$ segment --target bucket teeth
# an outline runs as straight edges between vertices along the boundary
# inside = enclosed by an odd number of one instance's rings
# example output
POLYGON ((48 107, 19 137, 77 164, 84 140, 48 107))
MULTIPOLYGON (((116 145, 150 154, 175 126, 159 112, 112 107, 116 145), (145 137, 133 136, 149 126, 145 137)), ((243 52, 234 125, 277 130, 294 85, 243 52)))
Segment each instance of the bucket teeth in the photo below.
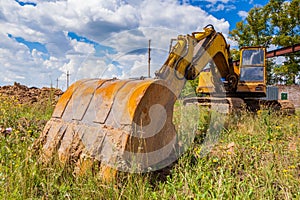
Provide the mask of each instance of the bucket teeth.
POLYGON ((61 140, 66 130, 67 126, 66 124, 62 124, 62 123, 54 119, 55 120, 51 120, 47 123, 52 127, 48 128, 50 129, 44 130, 46 136, 45 140, 45 144, 44 144, 42 149, 43 151, 43 160, 45 160, 47 162, 51 159, 59 147, 61 142, 61 140))

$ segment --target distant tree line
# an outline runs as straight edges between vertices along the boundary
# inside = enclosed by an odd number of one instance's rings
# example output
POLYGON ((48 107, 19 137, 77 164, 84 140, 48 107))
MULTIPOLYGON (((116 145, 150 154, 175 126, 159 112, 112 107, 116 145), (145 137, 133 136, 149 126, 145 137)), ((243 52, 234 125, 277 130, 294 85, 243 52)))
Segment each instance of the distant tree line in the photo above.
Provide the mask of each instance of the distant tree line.
MULTIPOLYGON (((242 21, 238 22, 235 29, 230 32, 230 38, 238 42, 239 48, 246 46, 262 46, 269 47, 273 44, 276 48, 289 46, 300 43, 300 0, 293 0, 289 1, 279 0, 270 0, 269 3, 262 7, 255 7, 250 10, 247 17, 242 21)), ((294 54, 286 55, 283 63, 279 65, 274 62, 274 59, 269 59, 267 68, 268 74, 268 83, 271 84, 281 83, 286 84, 296 84, 300 76, 300 56, 299 52, 294 54)), ((238 51, 233 49, 232 53, 235 60, 238 58, 238 51)))

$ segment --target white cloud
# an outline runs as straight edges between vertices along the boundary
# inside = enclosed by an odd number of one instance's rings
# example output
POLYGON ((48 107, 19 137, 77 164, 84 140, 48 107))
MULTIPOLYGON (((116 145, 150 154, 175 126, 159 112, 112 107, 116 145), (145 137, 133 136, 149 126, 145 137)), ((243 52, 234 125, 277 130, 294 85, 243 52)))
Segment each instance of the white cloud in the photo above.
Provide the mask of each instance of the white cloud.
MULTIPOLYGON (((101 77, 110 77, 114 76, 123 77, 148 75, 145 69, 147 65, 147 54, 148 40, 151 39, 152 57, 151 63, 153 67, 151 73, 158 69, 167 56, 170 38, 175 37, 179 34, 185 34, 200 30, 208 24, 213 24, 216 30, 227 34, 229 30, 229 23, 223 19, 218 19, 198 7, 186 4, 182 5, 173 0, 125 0, 88 0, 83 3, 81 0, 55 1, 30 1, 38 4, 34 6, 20 6, 17 2, 9 0, 1 0, 0 5, 0 66, 0 85, 10 84, 14 81, 19 81, 23 84, 41 87, 48 86, 58 77, 60 81, 60 86, 65 88, 66 71, 71 72, 71 82, 82 78, 101 77), (29 42, 37 42, 45 46, 48 52, 48 58, 45 59, 44 54, 37 49, 30 49, 25 44, 17 42, 15 37, 19 37, 29 42), (78 41, 67 36, 69 31, 108 47, 103 47, 99 57, 99 49, 95 48, 95 45, 85 41, 78 41), (12 34, 12 39, 7 35, 12 34), (138 49, 142 51, 133 52, 138 49)), ((210 3, 228 3, 228 0, 209 0, 210 3)))
POLYGON ((242 19, 244 19, 248 16, 248 12, 244 11, 239 11, 238 14, 242 19))
POLYGON ((211 13, 212 12, 227 11, 235 10, 237 8, 233 5, 218 4, 217 6, 210 4, 205 7, 210 8, 211 13))
POLYGON ((72 46, 75 53, 87 55, 90 54, 95 53, 95 49, 92 44, 90 44, 83 42, 76 41, 74 38, 72 41, 71 39, 71 46, 72 46))
POLYGON ((223 32, 227 32, 229 24, 217 19, 203 10, 201 8, 189 5, 179 5, 173 1, 145 1, 141 8, 146 8, 141 13, 142 20, 141 21, 141 26, 148 27, 164 27, 175 30, 179 32, 183 32, 185 33, 195 31, 200 31, 205 26, 210 23, 215 25, 218 30, 223 32))
MULTIPOLYGON (((216 3, 220 2, 225 4, 229 2, 229 0, 202 0, 208 2, 212 4, 216 4, 216 3)), ((197 1, 198 0, 196 0, 196 1, 197 1)))
MULTIPOLYGON (((43 65, 44 60, 41 53, 34 49, 31 51, 23 44, 19 43, 13 39, 9 38, 5 35, 0 33, 0 84, 11 84, 15 81, 19 81, 30 86, 37 85, 50 85, 49 75, 53 74, 53 71, 43 65)), ((56 68, 60 65, 59 64, 54 67, 56 68)), ((55 63, 51 64, 54 65, 55 63)))
MULTIPOLYGON (((235 1, 223 0, 199 0, 202 1, 209 3, 204 7, 208 8, 210 12, 228 11, 235 10, 236 8, 236 6, 234 4, 235 1)), ((200 1, 198 0, 197 0, 195 1, 200 1)))

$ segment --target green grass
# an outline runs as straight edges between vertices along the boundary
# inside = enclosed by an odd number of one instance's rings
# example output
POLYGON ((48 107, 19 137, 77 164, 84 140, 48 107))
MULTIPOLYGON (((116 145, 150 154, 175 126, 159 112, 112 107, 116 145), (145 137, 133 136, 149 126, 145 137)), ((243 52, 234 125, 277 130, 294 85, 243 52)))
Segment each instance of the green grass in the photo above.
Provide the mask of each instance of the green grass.
MULTIPOLYGON (((158 173, 138 174, 130 174, 120 173, 117 180, 113 183, 104 183, 92 171, 82 176, 73 176, 71 166, 62 166, 58 161, 46 166, 39 163, 37 152, 30 151, 30 147, 41 132, 46 122, 50 117, 53 107, 49 104, 31 106, 18 104, 18 102, 11 99, 0 97, 0 126, 4 128, 12 127, 12 133, 1 133, 0 138, 0 199, 300 199, 300 133, 299 110, 295 116, 283 116, 264 110, 254 114, 243 112, 238 115, 231 115, 228 119, 228 125, 223 131, 213 149, 207 154, 201 156, 202 142, 194 143, 182 157, 174 164, 169 172, 164 176, 158 173)), ((200 116, 199 129, 204 132, 209 128, 207 116, 200 116)), ((196 141, 203 141, 201 133, 196 136, 196 141)))

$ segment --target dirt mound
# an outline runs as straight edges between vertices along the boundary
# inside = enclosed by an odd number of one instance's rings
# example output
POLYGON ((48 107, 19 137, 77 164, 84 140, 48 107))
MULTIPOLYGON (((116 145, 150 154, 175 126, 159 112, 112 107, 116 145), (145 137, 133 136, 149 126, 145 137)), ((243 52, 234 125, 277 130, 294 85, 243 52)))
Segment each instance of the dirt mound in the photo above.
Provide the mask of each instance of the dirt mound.
POLYGON ((19 101, 19 103, 23 104, 27 104, 42 103, 51 101, 51 103, 56 104, 56 103, 58 99, 63 93, 60 89, 50 88, 43 87, 43 88, 30 87, 30 88, 24 85, 15 82, 14 85, 3 86, 1 87, 0 85, 0 95, 11 97, 15 100, 19 101))

